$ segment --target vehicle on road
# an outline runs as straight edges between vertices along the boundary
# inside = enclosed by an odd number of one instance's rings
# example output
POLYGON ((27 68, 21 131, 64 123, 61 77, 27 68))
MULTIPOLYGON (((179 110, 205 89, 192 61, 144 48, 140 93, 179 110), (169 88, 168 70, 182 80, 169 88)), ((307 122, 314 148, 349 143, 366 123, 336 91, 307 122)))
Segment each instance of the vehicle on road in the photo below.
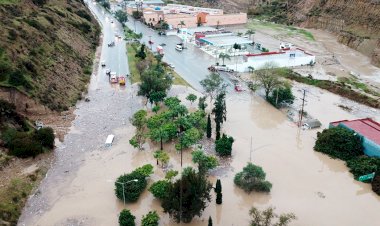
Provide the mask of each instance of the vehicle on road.
POLYGON ((161 43, 160 46, 166 46, 166 44, 165 43, 161 43))
POLYGON ((113 41, 114 42, 110 42, 108 45, 108 47, 112 47, 115 46, 115 42, 113 41))
POLYGON ((120 77, 119 75, 118 79, 119 85, 124 86, 126 84, 126 80, 124 76, 121 75, 120 77))
POLYGON ((228 66, 222 65, 223 66, 215 65, 215 66, 213 65, 209 67, 208 66, 208 70, 210 70, 212 72, 222 71, 227 72, 234 72, 234 70, 227 67, 228 66))
POLYGON ((113 83, 117 83, 118 81, 117 77, 116 72, 111 72, 110 77, 110 82, 113 83))
POLYGON ((115 33, 115 37, 120 38, 121 38, 121 35, 119 33, 115 33))
POLYGON ((239 92, 243 91, 243 89, 241 85, 239 84, 235 84, 235 91, 239 92))
POLYGON ((114 23, 113 19, 112 21, 111 19, 111 23, 114 23))
POLYGON ((107 66, 106 65, 105 61, 101 61, 101 66, 103 67, 107 66))
POLYGON ((169 63, 168 62, 168 66, 173 69, 176 67, 172 64, 170 63, 169 63))
POLYGON ((157 53, 161 55, 164 55, 164 51, 163 47, 159 45, 159 46, 156 47, 157 53))
POLYGON ((111 71, 108 67, 105 71, 106 75, 110 75, 111 71))
POLYGON ((161 36, 162 35, 166 35, 166 32, 162 31, 160 31, 157 33, 161 36))
POLYGON ((183 49, 183 45, 181 44, 177 44, 175 47, 176 50, 178 51, 182 51, 183 49))

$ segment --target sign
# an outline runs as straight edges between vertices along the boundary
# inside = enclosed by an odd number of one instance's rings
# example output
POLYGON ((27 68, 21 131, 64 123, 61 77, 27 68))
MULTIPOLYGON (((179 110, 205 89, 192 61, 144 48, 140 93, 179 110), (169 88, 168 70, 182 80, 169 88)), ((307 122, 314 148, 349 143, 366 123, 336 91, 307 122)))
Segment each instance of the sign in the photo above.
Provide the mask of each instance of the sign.
POLYGON ((359 178, 358 177, 359 181, 364 181, 369 180, 374 178, 375 174, 375 172, 373 172, 373 173, 361 176, 359 178))

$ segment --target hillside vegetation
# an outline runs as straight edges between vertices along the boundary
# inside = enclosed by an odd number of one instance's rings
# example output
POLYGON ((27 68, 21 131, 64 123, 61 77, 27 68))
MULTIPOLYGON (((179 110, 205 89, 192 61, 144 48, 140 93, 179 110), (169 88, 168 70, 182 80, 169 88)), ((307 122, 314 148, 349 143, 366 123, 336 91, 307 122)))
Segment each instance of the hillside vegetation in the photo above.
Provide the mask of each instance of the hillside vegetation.
POLYGON ((62 111, 75 104, 85 89, 91 75, 94 53, 99 40, 100 28, 81 0, 0 0, 0 87, 12 87, 24 93, 53 110, 62 111))

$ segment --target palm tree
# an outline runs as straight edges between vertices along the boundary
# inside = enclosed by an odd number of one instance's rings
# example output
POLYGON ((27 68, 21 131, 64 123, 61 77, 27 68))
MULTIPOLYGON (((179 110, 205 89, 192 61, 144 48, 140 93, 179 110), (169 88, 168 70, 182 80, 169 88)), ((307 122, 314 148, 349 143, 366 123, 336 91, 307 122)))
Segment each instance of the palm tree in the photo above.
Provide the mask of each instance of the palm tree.
POLYGON ((223 62, 223 65, 226 65, 224 64, 225 60, 226 59, 230 60, 231 58, 229 54, 224 53, 220 53, 219 58, 221 58, 223 62))
POLYGON ((252 29, 248 29, 250 30, 247 30, 245 34, 248 35, 249 35, 249 39, 251 39, 251 35, 255 34, 255 31, 252 29))
POLYGON ((237 71, 237 61, 236 52, 238 49, 241 50, 241 45, 236 43, 233 45, 233 49, 236 50, 234 52, 234 56, 236 59, 236 66, 235 71, 237 71))
POLYGON ((186 26, 185 22, 183 21, 179 21, 181 22, 177 25, 181 26, 181 28, 184 26, 186 26))

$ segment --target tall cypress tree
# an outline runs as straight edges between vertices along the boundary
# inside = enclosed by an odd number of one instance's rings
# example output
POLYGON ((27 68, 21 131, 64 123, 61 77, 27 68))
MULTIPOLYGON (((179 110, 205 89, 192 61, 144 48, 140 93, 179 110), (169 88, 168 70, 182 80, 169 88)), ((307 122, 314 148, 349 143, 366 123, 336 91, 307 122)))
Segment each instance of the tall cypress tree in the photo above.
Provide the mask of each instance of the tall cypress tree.
POLYGON ((225 92, 220 92, 222 93, 219 93, 214 104, 214 108, 213 108, 212 112, 215 116, 216 130, 216 139, 217 141, 220 137, 220 133, 221 125, 223 122, 224 121, 226 121, 226 107, 225 96, 225 92))
POLYGON ((216 204, 222 204, 222 194, 220 191, 218 194, 217 192, 216 199, 216 204))
POLYGON ((215 192, 217 193, 221 193, 222 191, 222 187, 220 179, 217 179, 216 183, 215 192))
POLYGON ((207 124, 207 129, 206 127, 207 131, 206 129, 207 134, 207 138, 211 138, 212 132, 211 121, 210 114, 208 115, 207 124))
POLYGON ((213 226, 212 219, 210 215, 208 222, 208 226, 213 226))

